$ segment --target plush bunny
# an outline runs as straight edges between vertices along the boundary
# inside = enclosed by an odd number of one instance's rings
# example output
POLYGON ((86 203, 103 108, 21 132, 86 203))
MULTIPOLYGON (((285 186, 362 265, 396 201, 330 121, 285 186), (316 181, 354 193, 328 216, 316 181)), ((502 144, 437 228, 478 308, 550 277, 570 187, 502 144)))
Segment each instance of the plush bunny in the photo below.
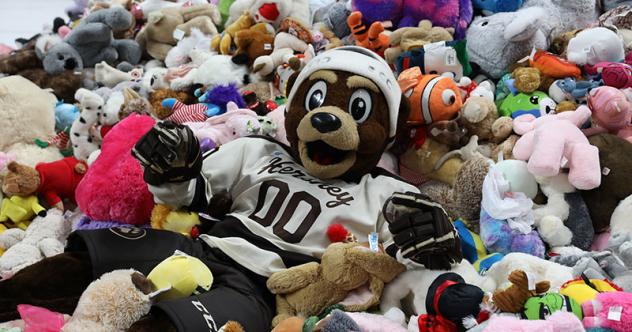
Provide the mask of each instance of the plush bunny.
POLYGON ((221 115, 214 116, 203 122, 189 122, 184 123, 191 128, 196 136, 201 141, 205 139, 211 139, 217 145, 225 144, 237 138, 247 136, 253 134, 259 134, 260 126, 258 116, 254 111, 247 109, 241 109, 233 102, 227 103, 227 112, 221 115))
POLYGON ((515 157, 520 160, 528 161, 528 170, 536 176, 553 176, 558 174, 564 159, 568 160, 569 180, 577 189, 588 190, 599 187, 601 180, 601 170, 599 160, 599 152, 597 148, 589 143, 587 138, 578 127, 584 124, 591 114, 589 108, 580 108, 573 112, 566 112, 554 115, 548 114, 538 118, 528 114, 519 117, 514 120, 514 131, 522 136, 515 145, 513 151, 515 157))

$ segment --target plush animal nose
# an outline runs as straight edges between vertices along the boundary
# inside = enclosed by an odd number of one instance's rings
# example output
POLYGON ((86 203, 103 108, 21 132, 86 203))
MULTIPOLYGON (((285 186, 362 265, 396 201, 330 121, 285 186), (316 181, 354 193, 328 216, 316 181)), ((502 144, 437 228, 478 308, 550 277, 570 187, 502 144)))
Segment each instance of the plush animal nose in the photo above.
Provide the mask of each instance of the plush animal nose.
POLYGON ((75 59, 71 58, 66 60, 64 65, 65 69, 70 70, 75 69, 77 65, 77 61, 75 59))
POLYGON ((311 118, 311 123, 313 127, 321 133, 325 133, 332 132, 340 128, 342 124, 339 118, 333 114, 324 112, 314 114, 311 118))

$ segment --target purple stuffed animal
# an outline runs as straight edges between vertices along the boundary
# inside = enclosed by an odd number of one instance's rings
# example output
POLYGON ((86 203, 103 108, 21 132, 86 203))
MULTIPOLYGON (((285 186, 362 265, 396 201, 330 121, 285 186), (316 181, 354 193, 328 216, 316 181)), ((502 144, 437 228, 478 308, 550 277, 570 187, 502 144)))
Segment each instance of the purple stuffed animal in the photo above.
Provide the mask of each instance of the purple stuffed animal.
POLYGON ((473 6, 471 0, 353 0, 353 9, 362 12, 364 23, 368 25, 373 22, 378 21, 391 21, 394 28, 417 26, 420 21, 427 19, 432 21, 435 26, 450 27, 455 28, 455 38, 462 39, 465 35, 467 28, 473 17, 473 6))

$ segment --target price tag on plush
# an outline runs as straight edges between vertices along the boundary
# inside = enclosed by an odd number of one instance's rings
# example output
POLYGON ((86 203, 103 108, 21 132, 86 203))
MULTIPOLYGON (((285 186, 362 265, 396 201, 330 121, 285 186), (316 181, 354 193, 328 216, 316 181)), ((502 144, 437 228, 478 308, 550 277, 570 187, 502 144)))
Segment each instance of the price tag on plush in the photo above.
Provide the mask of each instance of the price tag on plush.
POLYGON ((614 306, 609 308, 607 319, 610 320, 617 321, 621 321, 622 310, 623 310, 622 306, 614 306))
POLYGON ((185 35, 185 31, 179 29, 175 29, 173 32, 173 37, 178 41, 183 39, 185 35))

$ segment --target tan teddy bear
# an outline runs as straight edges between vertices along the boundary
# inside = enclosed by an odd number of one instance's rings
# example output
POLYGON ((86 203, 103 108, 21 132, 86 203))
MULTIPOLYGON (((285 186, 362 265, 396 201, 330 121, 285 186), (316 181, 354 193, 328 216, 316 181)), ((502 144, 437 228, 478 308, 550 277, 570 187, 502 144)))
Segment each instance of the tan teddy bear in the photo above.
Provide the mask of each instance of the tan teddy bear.
POLYGON ((433 27, 432 22, 428 20, 422 20, 417 27, 407 27, 398 29, 391 34, 390 35, 390 41, 391 47, 385 51, 385 58, 387 63, 391 64, 395 63, 397 59, 403 52, 410 51, 411 49, 423 47, 425 45, 432 43, 443 41, 453 41, 454 28, 433 27))
POLYGON ((221 15, 216 6, 209 4, 201 4, 188 7, 167 8, 151 13, 148 18, 148 22, 136 37, 136 41, 154 58, 160 60, 164 60, 167 54, 177 43, 181 39, 189 35, 192 28, 196 28, 205 34, 213 36, 219 32, 215 26, 221 24, 221 15))
POLYGON ((400 264, 393 258, 383 252, 374 252, 357 243, 333 243, 326 250, 319 264, 315 262, 299 265, 283 271, 275 273, 268 279, 267 285, 271 292, 277 295, 277 315, 273 320, 272 325, 276 326, 282 321, 295 315, 308 316, 317 315, 326 307, 336 304, 342 304, 345 311, 364 311, 378 304, 385 284, 392 280, 406 269, 404 265, 400 264), (366 297, 360 296, 355 296, 346 301, 347 295, 357 290, 368 292, 366 297), (360 300, 357 304, 351 299, 360 300))

